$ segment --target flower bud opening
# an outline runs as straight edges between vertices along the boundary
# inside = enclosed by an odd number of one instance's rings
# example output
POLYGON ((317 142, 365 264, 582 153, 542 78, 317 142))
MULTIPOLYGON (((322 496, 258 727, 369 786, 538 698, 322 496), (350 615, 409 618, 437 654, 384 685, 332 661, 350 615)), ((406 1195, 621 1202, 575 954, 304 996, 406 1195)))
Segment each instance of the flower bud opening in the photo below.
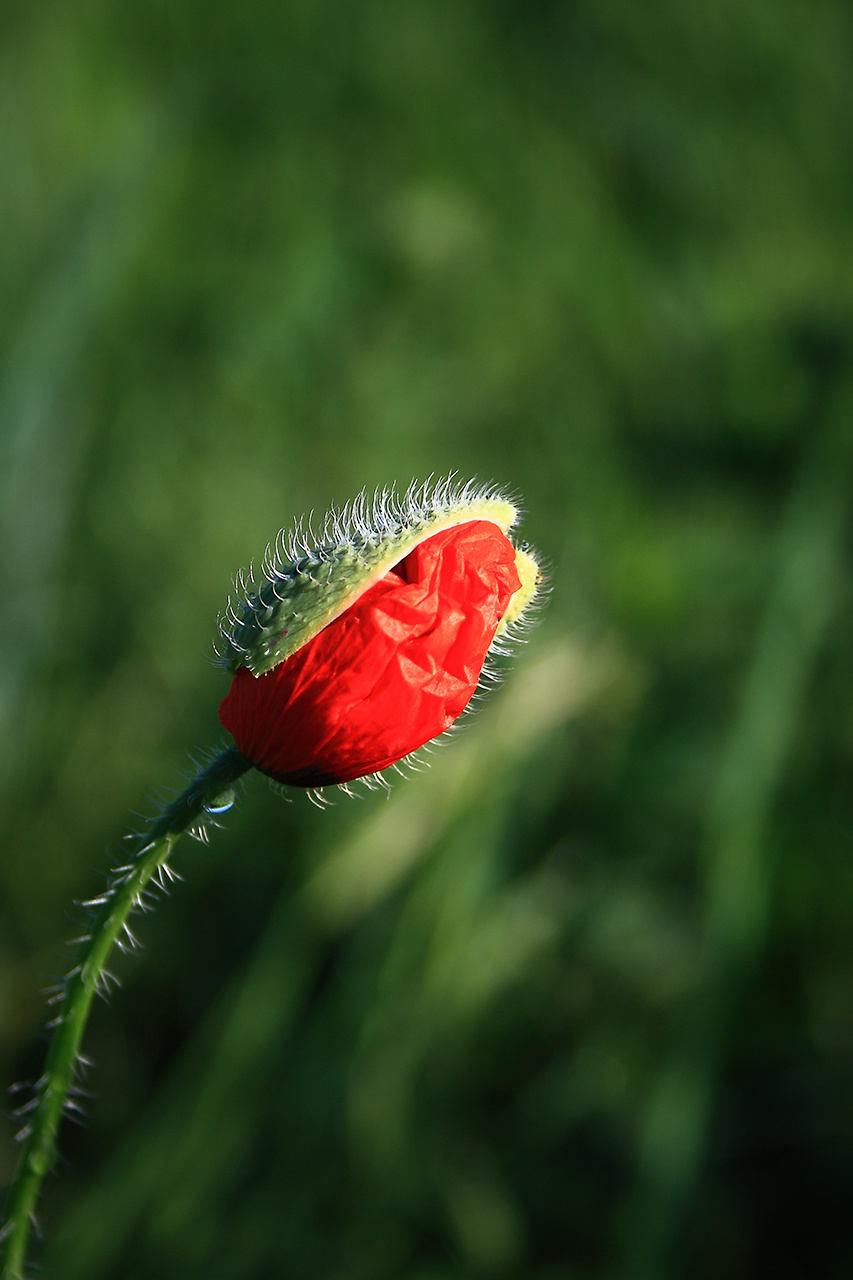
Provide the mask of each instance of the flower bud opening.
POLYGON ((264 585, 247 595, 242 616, 235 611, 230 636, 253 637, 266 655, 288 648, 285 656, 270 666, 267 659, 237 665, 229 692, 220 707, 220 717, 242 753, 261 771, 287 784, 314 787, 346 782, 386 769, 446 730, 465 709, 478 685, 484 661, 495 636, 517 621, 536 595, 540 570, 529 551, 516 549, 505 532, 515 518, 515 508, 498 494, 465 491, 467 505, 446 489, 431 492, 430 520, 421 506, 388 529, 377 518, 371 535, 362 509, 349 557, 342 551, 343 538, 331 554, 328 545, 301 559, 329 570, 322 574, 268 565, 267 586, 285 583, 293 589, 278 598, 307 639, 292 649, 286 636, 276 636, 268 621, 255 625, 264 585), (300 593, 300 572, 312 586, 300 593), (309 617, 304 610, 309 601, 319 606, 309 617), (317 589, 325 579, 328 600, 317 589))

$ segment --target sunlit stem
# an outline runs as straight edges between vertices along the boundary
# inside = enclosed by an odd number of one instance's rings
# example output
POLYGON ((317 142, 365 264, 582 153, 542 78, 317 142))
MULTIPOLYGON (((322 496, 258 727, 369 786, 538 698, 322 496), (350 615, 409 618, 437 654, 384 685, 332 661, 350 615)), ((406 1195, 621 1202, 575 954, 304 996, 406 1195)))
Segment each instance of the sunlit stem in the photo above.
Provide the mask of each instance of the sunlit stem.
POLYGON ((44 1072, 37 1085, 24 1133, 21 1157, 8 1193, 5 1221, 0 1237, 0 1280, 18 1280, 23 1274, 28 1240, 41 1183, 57 1159, 56 1138, 59 1124, 80 1068, 80 1047, 94 994, 107 991, 110 978, 105 967, 115 943, 119 943, 132 910, 145 906, 145 888, 167 860, 176 841, 183 832, 230 805, 229 789, 252 764, 235 748, 226 751, 196 777, 152 825, 126 867, 116 872, 104 894, 89 904, 98 908, 76 968, 68 975, 59 1015, 55 1020, 44 1072))

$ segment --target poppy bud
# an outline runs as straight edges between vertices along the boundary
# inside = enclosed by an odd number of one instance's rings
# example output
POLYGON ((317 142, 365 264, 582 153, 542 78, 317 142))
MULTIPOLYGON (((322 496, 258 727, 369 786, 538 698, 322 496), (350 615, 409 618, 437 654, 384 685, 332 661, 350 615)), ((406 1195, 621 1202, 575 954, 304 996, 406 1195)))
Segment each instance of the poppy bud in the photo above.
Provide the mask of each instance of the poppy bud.
POLYGON ((400 503, 391 493, 379 496, 368 515, 364 498, 327 520, 323 540, 316 549, 280 544, 265 564, 265 581, 248 589, 222 629, 222 659, 235 672, 230 691, 220 706, 220 718, 241 751, 260 771, 288 784, 313 787, 346 782, 386 769, 447 729, 466 707, 479 682, 486 655, 496 636, 517 622, 535 595, 541 574, 531 554, 514 546, 506 534, 518 516, 514 505, 497 492, 469 487, 455 492, 447 482, 431 490, 410 491, 400 503))

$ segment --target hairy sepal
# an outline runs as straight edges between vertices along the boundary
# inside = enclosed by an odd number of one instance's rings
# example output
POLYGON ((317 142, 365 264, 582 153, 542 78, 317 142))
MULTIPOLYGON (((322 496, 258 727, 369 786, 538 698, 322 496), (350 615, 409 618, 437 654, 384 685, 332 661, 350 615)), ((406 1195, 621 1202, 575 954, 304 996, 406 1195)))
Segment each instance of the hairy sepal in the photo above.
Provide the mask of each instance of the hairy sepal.
POLYGON ((489 486, 455 486, 452 479, 409 491, 401 498, 392 491, 382 491, 369 502, 365 493, 341 511, 329 513, 319 545, 309 548, 298 534, 290 540, 280 533, 274 550, 267 551, 262 578, 249 584, 238 578, 239 596, 230 602, 224 618, 220 620, 220 640, 216 650, 222 665, 232 672, 245 665, 256 677, 273 669, 349 608, 370 586, 406 557, 420 542, 449 527, 475 520, 489 520, 507 533, 518 517, 517 507, 505 494, 489 486))

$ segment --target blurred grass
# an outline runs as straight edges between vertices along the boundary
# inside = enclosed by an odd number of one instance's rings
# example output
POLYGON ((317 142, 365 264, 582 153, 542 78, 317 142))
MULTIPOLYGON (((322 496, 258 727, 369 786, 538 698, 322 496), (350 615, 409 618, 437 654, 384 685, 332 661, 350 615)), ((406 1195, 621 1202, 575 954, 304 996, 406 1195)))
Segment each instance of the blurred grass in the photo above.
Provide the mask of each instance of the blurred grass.
MULTIPOLYGON (((528 508, 524 532, 552 561, 554 592, 544 621, 501 689, 423 774, 379 798, 319 812, 269 794, 257 779, 209 850, 187 844, 176 860, 187 881, 142 926, 146 952, 121 968, 126 987, 90 1028, 93 1099, 87 1128, 63 1136, 67 1166, 43 1199, 45 1277, 537 1277, 841 1277, 851 1269, 853 998, 849 513, 851 418, 851 57, 849 17, 840 0, 720 0, 713 6, 502 0, 214 5, 7 4, 0 15, 0 789, 6 821, 0 872, 0 1048, 3 1084, 40 1073, 41 988, 64 963, 70 899, 87 896, 148 788, 176 786, 189 749, 217 742, 222 679, 203 659, 232 574, 294 517, 372 486, 455 469, 519 489, 528 508)), ((2 1122, 0 1172, 11 1172, 12 1121, 2 1122)))

